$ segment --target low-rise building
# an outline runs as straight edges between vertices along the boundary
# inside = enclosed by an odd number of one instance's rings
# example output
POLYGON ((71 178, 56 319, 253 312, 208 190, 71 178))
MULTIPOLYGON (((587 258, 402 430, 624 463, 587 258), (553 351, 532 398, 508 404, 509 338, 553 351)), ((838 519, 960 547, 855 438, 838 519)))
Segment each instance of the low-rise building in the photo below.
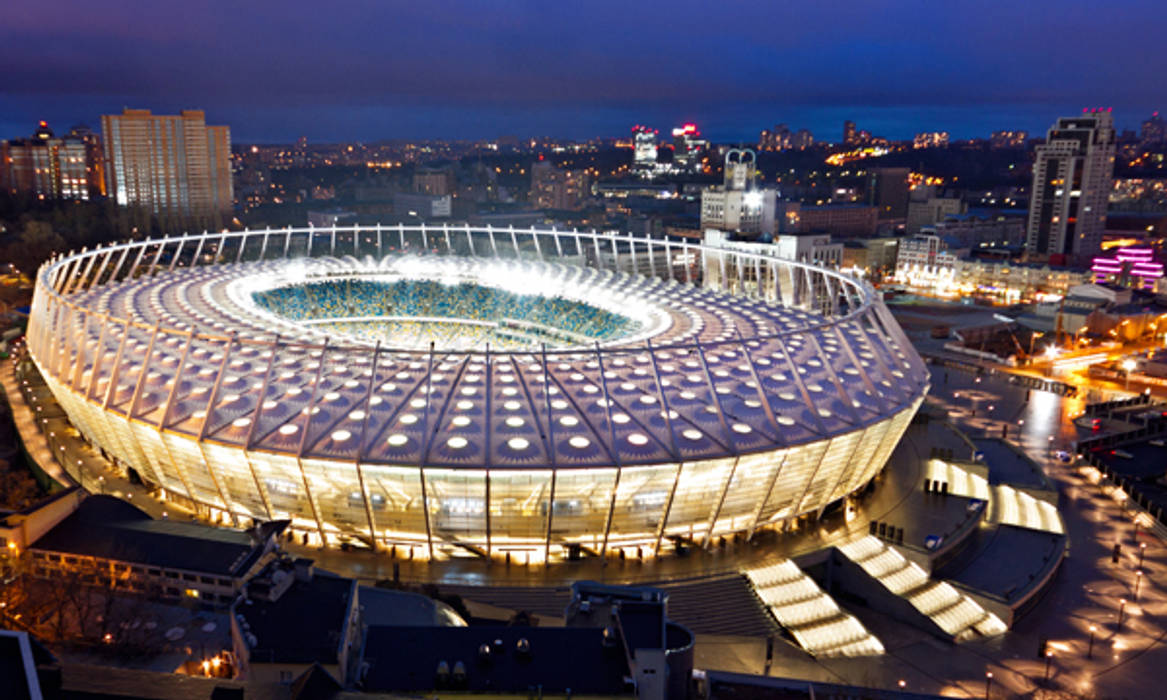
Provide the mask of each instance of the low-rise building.
POLYGON ((273 556, 279 535, 288 523, 284 521, 262 524, 247 532, 167 519, 156 520, 134 506, 113 496, 93 495, 84 499, 75 511, 30 545, 28 574, 41 578, 72 579, 83 585, 105 586, 117 590, 171 599, 190 598, 215 606, 227 606, 233 601, 248 580, 273 556))
POLYGON ((355 659, 361 637, 361 625, 357 581, 314 569, 312 560, 298 559, 293 562, 273 561, 249 583, 244 593, 231 608, 231 634, 238 677, 243 680, 258 682, 290 682, 314 664, 319 664, 340 684, 347 684, 351 676, 351 660, 355 659))
POLYGON ((399 217, 415 217, 425 220, 437 218, 449 218, 452 213, 452 198, 449 194, 437 195, 403 192, 396 192, 393 196, 393 205, 395 214, 399 217))
POLYGON ((817 206, 802 206, 799 211, 799 224, 801 232, 825 232, 837 236, 848 236, 867 237, 875 234, 878 224, 879 207, 856 204, 832 204, 817 206))

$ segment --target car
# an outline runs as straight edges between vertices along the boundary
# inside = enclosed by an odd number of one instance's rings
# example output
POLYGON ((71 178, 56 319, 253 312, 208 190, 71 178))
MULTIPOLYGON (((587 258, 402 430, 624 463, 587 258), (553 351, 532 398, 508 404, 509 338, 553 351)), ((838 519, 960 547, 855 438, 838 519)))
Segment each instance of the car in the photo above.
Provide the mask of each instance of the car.
POLYGON ((1064 464, 1069 464, 1072 462, 1073 456, 1070 452, 1064 450, 1060 450, 1054 453, 1057 460, 1064 464))
POLYGON ((1150 440, 1149 443, 1150 445, 1158 447, 1162 447, 1167 446, 1167 442, 1161 439, 1156 439, 1154 440, 1150 440))
POLYGON ((1134 455, 1124 450, 1119 449, 1111 451, 1113 455, 1126 459, 1132 459, 1134 455))

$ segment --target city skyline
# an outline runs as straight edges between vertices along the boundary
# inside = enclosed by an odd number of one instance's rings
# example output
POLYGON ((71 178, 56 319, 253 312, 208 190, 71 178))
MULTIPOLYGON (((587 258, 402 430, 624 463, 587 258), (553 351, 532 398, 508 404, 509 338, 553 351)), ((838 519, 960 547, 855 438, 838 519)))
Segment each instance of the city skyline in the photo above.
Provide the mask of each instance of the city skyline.
POLYGON ((746 141, 777 121, 811 129, 819 140, 837 141, 844 118, 888 138, 905 139, 920 131, 947 130, 958 140, 1012 127, 1041 133, 1052 117, 1090 106, 1114 106, 1119 129, 1134 127, 1167 97, 1153 72, 1167 56, 1153 32, 1167 11, 1155 4, 1132 0, 1110 8, 1103 23, 1086 4, 1068 6, 1049 16, 1041 6, 980 5, 976 8, 857 5, 846 7, 736 7, 709 16, 699 5, 547 7, 522 3, 482 8, 457 2, 421 7, 346 6, 325 11, 311 5, 184 8, 182 13, 125 2, 95 8, 64 0, 50 6, 54 22, 44 23, 44 9, 16 8, 0 35, 9 49, 0 66, 10 78, 0 92, 7 108, 0 122, 0 137, 18 137, 43 118, 61 128, 129 107, 165 112, 203 108, 213 120, 233 125, 238 142, 288 142, 304 135, 314 142, 391 139, 488 138, 506 134, 580 139, 622 135, 636 122, 664 129, 691 120, 716 141, 746 141), (1089 43, 1089 52, 1067 52, 1058 47, 1089 43), (1141 47, 1139 61, 1131 61, 1131 47, 1141 47))

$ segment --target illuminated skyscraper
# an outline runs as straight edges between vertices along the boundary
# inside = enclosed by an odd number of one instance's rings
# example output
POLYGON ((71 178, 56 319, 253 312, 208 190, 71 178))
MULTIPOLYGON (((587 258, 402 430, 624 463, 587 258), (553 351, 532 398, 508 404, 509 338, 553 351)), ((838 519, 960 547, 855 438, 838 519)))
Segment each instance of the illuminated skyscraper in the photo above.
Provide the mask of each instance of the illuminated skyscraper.
POLYGON ((150 111, 126 109, 123 114, 101 116, 105 150, 107 190, 118 204, 142 206, 157 216, 199 222, 209 222, 233 208, 233 193, 230 162, 230 136, 228 126, 207 126, 202 110, 185 110, 179 115, 152 115, 150 111))
POLYGON ((703 151, 707 149, 709 144, 707 140, 702 139, 696 125, 690 123, 673 129, 672 133, 674 145, 674 160, 678 168, 695 170, 700 167, 701 156, 703 151))
POLYGON ((1107 210, 1108 195, 1111 189, 1115 155, 1115 133, 1110 109, 1085 110, 1081 116, 1058 119, 1049 131, 1046 142, 1036 148, 1027 233, 1027 250, 1030 256, 1058 263, 1087 262, 1100 251, 1107 210))
POLYGON ((633 166, 638 170, 652 170, 657 164, 657 131, 646 126, 637 125, 633 128, 634 148, 633 166))

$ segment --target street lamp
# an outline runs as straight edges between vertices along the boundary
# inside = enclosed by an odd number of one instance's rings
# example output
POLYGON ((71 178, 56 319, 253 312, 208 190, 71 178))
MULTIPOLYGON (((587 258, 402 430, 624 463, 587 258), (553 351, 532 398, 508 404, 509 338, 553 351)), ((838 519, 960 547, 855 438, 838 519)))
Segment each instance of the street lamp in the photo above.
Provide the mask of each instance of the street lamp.
POLYGON ((1147 546, 1145 542, 1140 542, 1139 561, 1138 568, 1141 570, 1143 566, 1144 557, 1147 546))
POLYGON ((1089 642, 1087 658, 1092 659, 1092 649, 1094 644, 1096 629, 1097 629, 1095 625, 1091 624, 1089 628, 1090 635, 1089 642))
POLYGON ((1134 592, 1134 600, 1138 600, 1140 586, 1143 575, 1143 571, 1140 569, 1136 571, 1136 574, 1134 592))
POLYGON ((1116 631, 1120 629, 1123 623, 1125 606, 1127 602, 1125 598, 1120 599, 1120 607, 1116 631))
POLYGON ((990 697, 990 690, 993 677, 993 673, 990 671, 986 671, 985 692, 985 696, 986 700, 990 697))
POLYGON ((1129 391, 1130 374, 1137 366, 1136 362, 1132 359, 1128 358, 1122 362, 1121 366, 1125 371, 1125 390, 1129 391))
POLYGON ((901 690, 905 688, 906 688, 906 681, 902 679, 901 678, 898 682, 898 686, 901 690))
POLYGON ((1046 652, 1044 680, 1048 681, 1050 673, 1050 666, 1053 655, 1053 650, 1047 650, 1046 652))

